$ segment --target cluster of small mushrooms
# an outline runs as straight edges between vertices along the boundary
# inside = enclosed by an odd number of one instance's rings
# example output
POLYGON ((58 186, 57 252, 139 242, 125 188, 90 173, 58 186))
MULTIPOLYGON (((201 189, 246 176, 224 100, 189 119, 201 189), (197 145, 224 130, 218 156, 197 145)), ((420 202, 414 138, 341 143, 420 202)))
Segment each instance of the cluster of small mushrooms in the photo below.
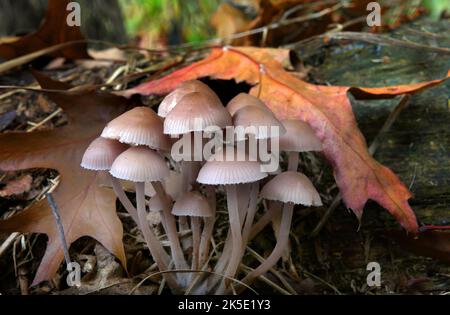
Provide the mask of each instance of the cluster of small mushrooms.
MULTIPOLYGON (((83 168, 108 173, 115 194, 139 228, 154 260, 173 293, 212 294, 239 293, 276 264, 288 247, 290 227, 295 205, 314 206, 322 205, 319 194, 306 176, 298 172, 299 152, 320 151, 322 146, 310 127, 304 122, 293 120, 279 121, 266 105, 256 97, 244 93, 237 95, 225 108, 215 93, 205 83, 195 80, 183 83, 163 100, 157 113, 147 107, 136 107, 108 123, 100 137, 93 141, 86 151, 81 164, 83 168), (287 170, 269 174, 263 171, 259 160, 250 158, 244 151, 245 159, 239 158, 237 142, 254 140, 261 143, 274 140, 270 132, 251 134, 235 142, 223 141, 221 149, 212 152, 212 156, 188 159, 176 162, 171 157, 172 146, 182 137, 191 139, 203 133, 211 125, 223 130, 229 126, 254 126, 279 127, 280 134, 276 135, 280 150, 289 156, 287 170), (277 242, 271 254, 256 268, 241 278, 240 265, 249 242, 276 218, 280 218, 277 230, 277 242), (226 194, 229 229, 228 235, 219 258, 212 263, 212 248, 217 206, 216 198, 221 191, 226 194), (148 220, 150 214, 160 215, 160 222, 171 248, 167 252, 148 220), (136 206, 130 201, 123 188, 123 180, 135 184, 136 206), (256 221, 257 213, 261 204, 264 211, 256 221), (148 202, 146 196, 152 197, 148 202)), ((183 157, 195 153, 190 150, 183 150, 183 157)))

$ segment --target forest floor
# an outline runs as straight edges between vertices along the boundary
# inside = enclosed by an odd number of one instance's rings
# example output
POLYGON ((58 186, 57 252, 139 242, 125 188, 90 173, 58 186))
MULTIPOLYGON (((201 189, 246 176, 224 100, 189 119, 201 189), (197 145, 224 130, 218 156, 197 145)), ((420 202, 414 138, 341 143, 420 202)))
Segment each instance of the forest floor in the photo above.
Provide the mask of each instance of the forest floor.
MULTIPOLYGON (((412 247, 395 220, 384 210, 373 203, 368 204, 361 223, 340 202, 327 220, 323 220, 327 207, 315 210, 297 208, 292 230, 290 255, 278 265, 277 272, 266 275, 266 281, 260 281, 253 287, 260 293, 334 294, 400 294, 404 293, 439 294, 450 292, 450 260, 448 256, 437 259, 413 254, 409 249, 417 253, 418 249, 412 247), (366 268, 369 262, 378 262, 381 267, 381 287, 368 287, 366 279, 369 272, 366 268), (323 228, 317 229, 318 224, 323 221, 323 228)), ((396 172, 414 194, 411 204, 421 223, 440 225, 450 221, 450 130, 447 125, 450 120, 450 81, 411 97, 390 129, 380 135, 380 129, 402 99, 363 101, 352 99, 352 105, 359 125, 369 144, 381 140, 375 153, 376 159, 396 172)), ((141 279, 154 270, 139 231, 118 203, 120 217, 124 225, 124 243, 129 265, 128 276, 115 258, 93 239, 83 238, 71 245, 71 255, 83 264, 83 286, 77 289, 67 287, 62 279, 65 272, 61 267, 59 275, 51 281, 32 288, 28 288, 45 250, 46 235, 0 235, 0 247, 9 241, 9 245, 0 251, 0 293, 5 294, 134 294, 158 294, 162 288, 158 276, 139 285, 141 279)), ((316 42, 311 41, 294 49, 306 80, 318 84, 361 86, 383 86, 431 80, 443 77, 450 67, 450 57, 432 52, 388 45, 384 46, 355 41, 316 42)), ((17 91, 13 93, 0 94, 0 132, 38 130, 44 128, 56 128, 66 124, 66 118, 56 105, 43 96, 33 92, 17 91)), ((58 175, 54 170, 40 170, 0 173, 0 217, 5 218, 20 211, 43 196, 44 191, 51 189, 58 175), (10 182, 16 182, 20 193, 11 197, 4 190, 10 182)), ((450 29, 449 21, 433 22, 422 20, 401 27, 392 33, 391 37, 410 40, 431 46, 450 47, 450 37, 444 33, 450 29)), ((330 206, 338 194, 331 168, 320 155, 303 154, 300 170, 311 177, 318 190, 325 193, 324 204, 330 206)), ((119 66, 112 65, 90 69, 70 63, 62 69, 45 71, 51 76, 74 84, 101 83, 112 76, 119 66)), ((249 246, 264 257, 274 245, 273 230, 269 227, 249 246)), ((33 83, 33 78, 24 71, 0 78, 0 84, 24 85, 33 83)), ((217 244, 226 237, 226 214, 220 214, 215 237, 217 244)), ((223 86, 236 93, 250 88, 230 82, 207 81, 212 87, 223 86)), ((249 251, 244 263, 250 265, 256 256, 249 251)), ((161 99, 152 98, 147 100, 148 105, 157 105, 161 99)))

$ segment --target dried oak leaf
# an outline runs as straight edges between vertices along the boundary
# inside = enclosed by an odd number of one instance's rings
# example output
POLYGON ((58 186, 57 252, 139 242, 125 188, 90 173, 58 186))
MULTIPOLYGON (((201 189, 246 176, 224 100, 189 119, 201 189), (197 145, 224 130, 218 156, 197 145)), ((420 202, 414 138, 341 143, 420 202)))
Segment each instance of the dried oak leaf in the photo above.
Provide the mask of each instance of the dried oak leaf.
POLYGON ((31 189, 31 186, 33 179, 31 175, 25 175, 10 181, 6 184, 4 188, 0 190, 0 197, 7 197, 21 195, 27 192, 31 189))
MULTIPOLYGON (((320 86, 307 83, 293 76, 283 69, 282 62, 289 57, 289 50, 246 47, 248 48, 213 48, 211 54, 204 59, 172 73, 160 79, 143 84, 131 90, 125 91, 124 96, 136 93, 144 95, 163 94, 171 91, 184 81, 204 77, 227 80, 245 81, 254 86, 250 93, 261 98, 279 119, 299 119, 309 123, 323 143, 325 156, 333 166, 335 179, 342 193, 344 202, 361 219, 364 206, 368 199, 372 199, 390 212, 407 231, 415 233, 418 228, 415 215, 408 203, 411 193, 392 171, 375 160, 368 152, 366 142, 357 125, 347 93, 351 87, 329 86, 320 86)), ((375 94, 379 96, 389 96, 413 92, 441 82, 441 79, 431 82, 394 87, 353 89, 361 94, 375 94)))
MULTIPOLYGON (((84 38, 79 27, 75 26, 69 26, 67 22, 67 15, 71 12, 66 9, 70 0, 49 0, 47 12, 42 24, 36 32, 24 36, 16 40, 7 42, 0 45, 0 57, 9 60, 22 56, 56 45, 72 41, 82 41, 84 38)), ((79 43, 68 46, 50 54, 53 57, 63 57, 69 59, 91 59, 87 52, 87 47, 85 43, 79 43)))
MULTIPOLYGON (((90 92, 63 91, 70 87, 65 84, 54 81, 42 75, 36 75, 41 87, 62 92, 44 92, 48 97, 62 108, 68 117, 68 125, 52 130, 29 133, 10 133, 0 135, 0 170, 9 171, 37 168, 54 169, 59 172, 61 180, 54 193, 54 197, 60 212, 68 244, 84 236, 89 236, 99 241, 126 266, 126 262, 122 239, 123 228, 116 212, 115 202, 116 198, 112 191, 100 185, 103 179, 101 173, 92 172, 81 169, 80 164, 84 151, 92 140, 98 136, 105 124, 125 111, 131 102, 120 96, 90 92)), ((5 221, 0 221, 0 232, 23 232, 44 233, 49 237, 47 248, 32 285, 53 278, 63 258, 62 248, 53 216, 46 200, 41 200, 17 215, 5 221)))

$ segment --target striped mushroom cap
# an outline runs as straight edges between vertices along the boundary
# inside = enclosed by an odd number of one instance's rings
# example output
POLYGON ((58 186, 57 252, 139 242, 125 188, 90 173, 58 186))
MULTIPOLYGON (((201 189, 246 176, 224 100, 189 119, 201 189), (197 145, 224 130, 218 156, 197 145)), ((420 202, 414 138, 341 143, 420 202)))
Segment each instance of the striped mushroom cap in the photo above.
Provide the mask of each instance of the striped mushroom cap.
POLYGON ((307 206, 322 206, 322 201, 317 191, 309 179, 304 174, 292 171, 288 171, 276 176, 264 186, 260 193, 261 197, 268 200, 279 201, 287 203, 301 204, 307 206))
POLYGON ((111 175, 119 179, 128 180, 134 182, 146 182, 161 181, 169 176, 169 169, 164 159, 156 152, 144 146, 130 148, 117 157, 117 158, 114 162, 110 171, 111 175))
POLYGON ((111 167, 115 159, 123 152, 128 148, 128 146, 117 141, 108 139, 101 138, 97 138, 91 143, 85 152, 82 159, 81 167, 90 170, 97 171, 101 171, 110 170, 111 167))
POLYGON ((245 107, 250 106, 258 107, 258 108, 262 109, 271 113, 270 109, 258 98, 249 94, 245 93, 240 93, 240 94, 233 98, 227 105, 227 109, 231 115, 232 116, 234 116, 236 112, 245 107))
POLYGON ((213 217, 213 212, 208 201, 201 193, 192 191, 183 195, 178 199, 176 201, 174 205, 172 210, 172 214, 176 216, 204 217, 213 217))
POLYGON ((175 108, 180 100, 186 95, 193 92, 197 92, 208 93, 217 98, 218 98, 214 91, 205 84, 198 80, 190 80, 192 81, 187 81, 183 83, 177 88, 165 97, 161 103, 158 109, 158 115, 164 118, 175 108))
POLYGON ((256 182, 268 176, 263 170, 260 163, 249 158, 247 154, 238 151, 233 147, 229 146, 210 157, 200 171, 197 180, 200 183, 210 185, 229 185, 256 182))
POLYGON ((312 128, 306 123, 302 121, 298 120, 283 120, 282 123, 286 129, 286 133, 279 139, 280 148, 282 151, 293 152, 323 151, 322 143, 315 134, 312 128))
MULTIPOLYGON (((276 118, 272 112, 264 110, 259 107, 251 106, 246 107, 242 108, 235 113, 233 117, 233 123, 235 127, 240 127, 245 128, 247 134, 251 133, 254 134, 255 138, 260 140, 267 139, 280 136, 286 133, 286 129, 285 128, 280 121, 276 118), (276 131, 272 130, 272 128, 276 128, 276 131)), ((245 140, 245 136, 241 134, 236 134, 236 140, 239 141, 245 140)))
POLYGON ((177 105, 167 116, 164 122, 164 134, 179 135, 197 131, 202 131, 211 126, 217 126, 222 129, 231 125, 231 116, 217 97, 215 97, 208 93, 198 92, 194 92, 186 95, 179 101, 177 105))
POLYGON ((153 110, 147 107, 136 107, 113 120, 107 124, 103 131, 101 136, 104 138, 120 140, 118 141, 132 145, 145 145, 157 150, 169 151, 171 146, 170 140, 167 136, 163 134, 163 121, 153 110))

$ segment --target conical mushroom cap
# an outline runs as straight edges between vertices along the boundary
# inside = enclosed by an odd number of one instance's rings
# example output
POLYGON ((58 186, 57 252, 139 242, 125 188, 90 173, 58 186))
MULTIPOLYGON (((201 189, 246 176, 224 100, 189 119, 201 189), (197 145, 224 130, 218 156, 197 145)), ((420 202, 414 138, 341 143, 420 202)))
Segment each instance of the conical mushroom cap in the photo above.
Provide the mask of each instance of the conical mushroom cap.
POLYGON ((101 138, 97 138, 92 142, 86 150, 82 158, 81 167, 90 170, 98 171, 109 170, 117 157, 128 148, 128 146, 117 141, 108 139, 101 138))
POLYGON ((312 128, 306 123, 302 121, 296 120, 284 120, 282 122, 287 131, 279 140, 280 147, 281 151, 294 152, 323 151, 322 143, 315 134, 312 128))
MULTIPOLYGON (((155 196, 151 197, 148 205, 151 212, 159 212, 164 210, 164 204, 159 196, 160 195, 153 195, 155 196)), ((168 197, 170 201, 172 205, 173 202, 172 199, 169 195, 168 197)))
POLYGON ((183 195, 178 199, 176 201, 174 205, 172 210, 172 214, 176 216, 204 217, 212 217, 213 213, 207 199, 203 195, 198 192, 191 191, 183 195))
MULTIPOLYGON (((248 106, 243 108, 242 108, 235 113, 233 117, 233 123, 235 127, 241 127, 245 128, 254 135, 256 139, 268 139, 274 137, 278 137, 286 133, 285 129, 281 122, 274 116, 272 112, 264 110, 258 107, 252 106, 248 106), (272 128, 275 128, 276 132, 273 132, 272 128)), ((237 135, 236 138, 237 141, 241 141, 245 139, 242 135, 237 135)))
POLYGON ((269 112, 272 113, 268 107, 258 98, 249 94, 245 93, 241 93, 235 97, 228 103, 226 107, 229 112, 232 116, 234 116, 236 112, 245 107, 250 106, 258 107, 259 108, 269 112))
POLYGON ((292 171, 288 171, 276 176, 263 187, 260 194, 262 198, 270 200, 279 201, 286 203, 302 204, 308 206, 322 206, 322 202, 319 194, 309 179, 304 174, 292 171))
POLYGON ((164 122, 164 134, 177 135, 184 134, 196 131, 202 131, 211 126, 217 126, 222 129, 231 124, 231 117, 227 110, 223 106, 218 98, 210 95, 209 93, 194 92, 186 95, 179 101, 177 105, 167 116, 164 122))
POLYGON ((169 176, 169 169, 164 159, 156 152, 144 146, 130 148, 117 157, 117 158, 114 162, 110 171, 111 175, 117 178, 134 182, 146 182, 161 181, 169 176))
POLYGON ((161 103, 158 109, 158 115, 164 118, 175 108, 180 100, 186 95, 190 93, 195 92, 209 93, 214 97, 218 98, 214 91, 205 84, 200 81, 196 80, 188 81, 183 83, 177 88, 165 97, 161 103))
POLYGON ((228 185, 246 183, 255 182, 267 177, 267 174, 261 170, 262 168, 260 163, 249 158, 247 154, 240 152, 239 155, 235 147, 227 147, 226 148, 213 155, 205 164, 200 171, 197 180, 200 183, 210 185, 228 185), (227 151, 232 153, 228 154, 227 155, 227 151))
POLYGON ((145 107, 136 107, 113 120, 107 124, 103 131, 101 136, 104 138, 120 140, 118 141, 132 145, 145 145, 157 150, 162 150, 166 151, 170 150, 171 145, 170 140, 167 136, 163 134, 163 121, 152 109, 145 107))

